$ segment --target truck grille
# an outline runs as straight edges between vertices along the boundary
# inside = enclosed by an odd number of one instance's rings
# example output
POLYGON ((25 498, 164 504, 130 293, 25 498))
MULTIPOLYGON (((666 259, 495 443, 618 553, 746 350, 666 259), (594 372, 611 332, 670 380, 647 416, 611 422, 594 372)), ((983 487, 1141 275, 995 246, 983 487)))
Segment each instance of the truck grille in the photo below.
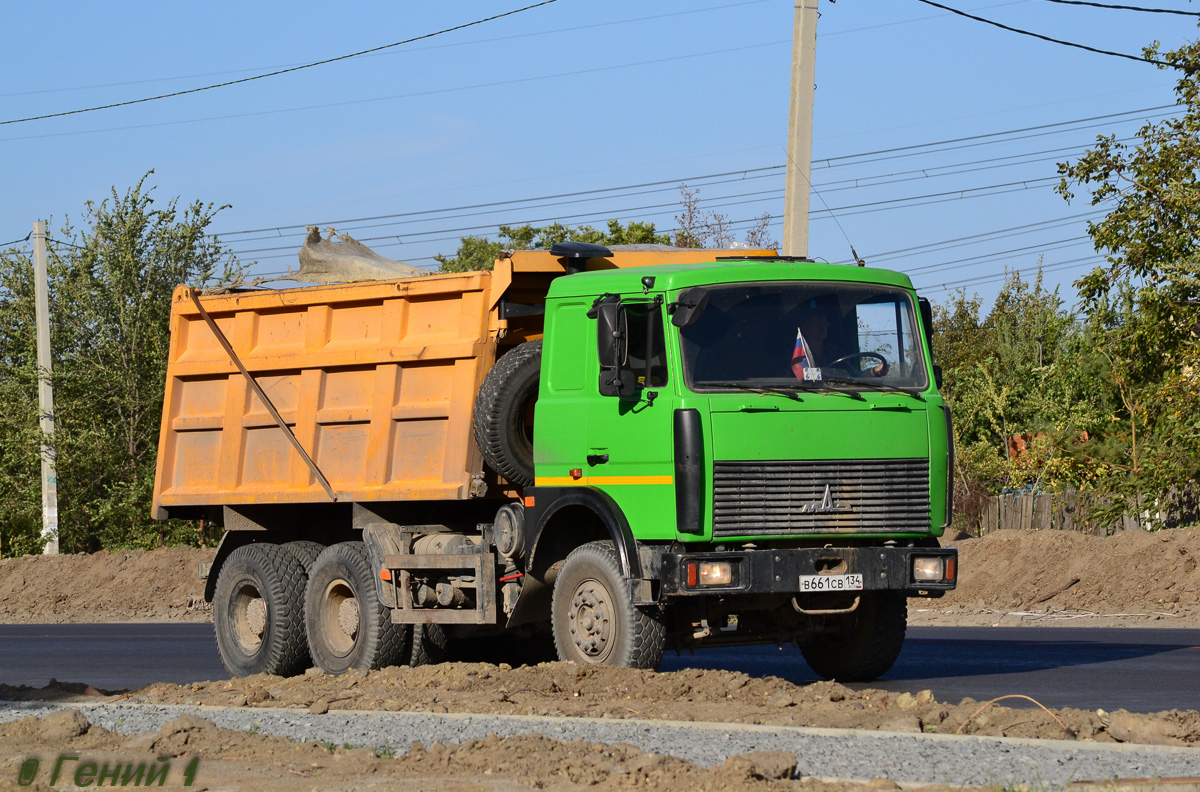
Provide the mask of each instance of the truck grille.
POLYGON ((788 536, 815 533, 928 533, 930 526, 929 466, 927 459, 715 462, 713 488, 713 538, 722 537, 779 535, 788 536))

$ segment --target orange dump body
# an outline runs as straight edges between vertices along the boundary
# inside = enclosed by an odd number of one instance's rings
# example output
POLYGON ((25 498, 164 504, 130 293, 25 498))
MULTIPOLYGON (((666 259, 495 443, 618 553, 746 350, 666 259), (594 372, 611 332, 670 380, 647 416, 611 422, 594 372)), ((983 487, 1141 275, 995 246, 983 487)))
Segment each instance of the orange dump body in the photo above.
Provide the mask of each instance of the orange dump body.
MULTIPOLYGON (((525 305, 543 303, 551 280, 565 273, 563 261, 545 252, 518 252, 496 262, 495 270, 333 286, 233 293, 199 298, 202 305, 331 487, 337 501, 461 500, 484 494, 497 480, 485 470, 472 436, 473 403, 486 372, 507 346, 541 336, 541 315, 503 319, 502 300, 525 305)), ((171 322, 171 340, 154 495, 155 516, 162 520, 189 507, 275 503, 330 503, 327 490, 262 402, 194 304, 190 288, 181 286, 175 290, 171 322)), ((588 269, 694 262, 720 255, 720 251, 615 252, 610 258, 587 260, 588 269)), ((740 255, 769 255, 772 251, 736 251, 740 255)))

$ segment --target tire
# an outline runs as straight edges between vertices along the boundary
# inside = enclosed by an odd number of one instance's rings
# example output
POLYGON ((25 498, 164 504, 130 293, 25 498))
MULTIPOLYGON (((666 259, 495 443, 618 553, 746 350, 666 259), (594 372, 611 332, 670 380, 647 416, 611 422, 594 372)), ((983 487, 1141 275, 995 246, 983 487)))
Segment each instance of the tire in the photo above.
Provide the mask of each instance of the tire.
POLYGON ((232 676, 242 677, 261 673, 282 676, 296 675, 310 666, 310 656, 306 641, 303 607, 306 575, 303 564, 297 557, 280 545, 268 543, 253 543, 234 549, 222 565, 214 592, 214 630, 222 662, 232 676))
POLYGON ((411 626, 411 640, 410 647, 405 656, 403 663, 411 667, 436 664, 444 661, 447 655, 449 640, 444 628, 438 624, 419 624, 411 626))
POLYGON ((309 650, 314 664, 327 673, 340 674, 353 669, 375 669, 399 663, 407 647, 409 631, 402 625, 392 624, 390 610, 379 602, 373 573, 363 542, 343 542, 324 549, 313 564, 304 597, 304 612, 309 650))
POLYGON ((816 637, 802 648, 802 653, 809 666, 822 678, 845 682, 860 682, 873 680, 887 672, 892 666, 901 652, 906 631, 907 615, 907 601, 903 595, 884 592, 864 594, 854 615, 847 619, 839 632, 816 637))
POLYGON ((552 595, 552 630, 558 658, 582 664, 598 664, 655 670, 661 662, 665 643, 665 623, 661 607, 636 607, 632 602, 630 583, 622 575, 616 549, 610 541, 599 541, 582 545, 568 555, 555 583, 552 595))
POLYGON ((532 485, 534 480, 533 439, 532 416, 538 393, 543 343, 539 340, 521 344, 500 357, 485 377, 475 402, 473 428, 476 442, 487 464, 508 481, 521 486, 532 485))
POLYGON ((300 560, 305 570, 306 578, 319 554, 325 549, 325 546, 317 542, 302 540, 297 540, 284 543, 282 546, 284 550, 290 553, 299 560, 300 560))

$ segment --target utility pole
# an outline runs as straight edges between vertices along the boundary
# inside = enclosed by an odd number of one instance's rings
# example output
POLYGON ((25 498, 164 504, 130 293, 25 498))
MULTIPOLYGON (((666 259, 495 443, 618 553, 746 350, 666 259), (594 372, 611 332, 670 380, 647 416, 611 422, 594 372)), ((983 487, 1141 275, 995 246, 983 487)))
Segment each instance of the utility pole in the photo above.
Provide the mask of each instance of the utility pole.
POLYGON ((795 0, 790 107, 782 253, 791 256, 806 256, 808 252, 808 219, 810 203, 813 112, 815 85, 815 58, 818 0, 795 0))
POLYGON ((35 296, 40 427, 42 438, 41 452, 43 529, 44 555, 57 555, 59 551, 58 530, 56 455, 54 440, 54 410, 51 380, 52 367, 48 299, 48 277, 45 222, 37 220, 33 225, 35 296))

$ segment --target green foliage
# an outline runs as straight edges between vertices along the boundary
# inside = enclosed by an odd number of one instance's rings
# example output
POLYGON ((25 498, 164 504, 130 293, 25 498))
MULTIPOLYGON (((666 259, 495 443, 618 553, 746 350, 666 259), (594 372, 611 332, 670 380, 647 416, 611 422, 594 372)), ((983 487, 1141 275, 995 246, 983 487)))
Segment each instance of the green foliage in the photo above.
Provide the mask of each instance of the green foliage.
MULTIPOLYGON (((631 222, 625 225, 614 219, 607 222, 607 228, 602 230, 586 225, 573 228, 557 222, 545 227, 499 225, 499 239, 495 241, 477 236, 462 237, 459 249, 453 258, 435 254, 441 272, 487 271, 492 269, 495 261, 504 250, 545 250, 557 243, 569 240, 602 245, 663 244, 683 248, 730 248, 735 241, 728 220, 724 215, 703 210, 700 206, 699 190, 680 185, 681 203, 674 236, 658 233, 653 223, 631 222)), ((769 236, 770 215, 764 212, 746 232, 743 245, 747 248, 775 250, 780 245, 769 236)))
MULTIPOLYGON (((197 525, 153 522, 150 510, 163 399, 172 295, 175 285, 227 282, 241 275, 241 268, 221 244, 204 232, 220 208, 198 202, 182 208, 175 200, 157 207, 145 182, 148 174, 135 187, 85 208, 85 229, 78 232, 68 224, 53 236, 48 265, 58 479, 60 548, 65 552, 201 541, 197 525)), ((0 552, 7 555, 40 551, 40 465, 32 259, 27 252, 11 249, 0 254, 0 396, 7 405, 0 418, 0 552)))
POLYGON ((615 220, 609 220, 605 230, 599 230, 591 226, 570 227, 560 223, 539 227, 529 225, 515 226, 499 225, 499 240, 495 241, 473 236, 463 237, 456 255, 452 257, 436 256, 442 272, 488 271, 492 269, 495 261, 503 250, 544 250, 559 242, 570 240, 603 245, 645 244, 653 243, 668 244, 670 240, 666 235, 656 233, 654 223, 631 222, 626 226, 615 220))
POLYGON ((1108 214, 1100 221, 1088 225, 1097 250, 1107 252, 1108 265, 1097 269, 1079 281, 1081 296, 1087 301, 1097 300, 1127 278, 1156 285, 1171 281, 1187 285, 1193 293, 1197 282, 1193 266, 1200 243, 1200 188, 1196 185, 1200 161, 1200 42, 1193 42, 1160 57, 1155 48, 1146 49, 1147 55, 1181 68, 1175 94, 1184 111, 1177 116, 1141 127, 1136 144, 1120 143, 1114 135, 1099 137, 1095 146, 1075 163, 1059 163, 1061 181, 1058 190, 1068 202, 1074 198, 1072 187, 1087 189, 1093 206, 1107 206, 1108 214))
POLYGON ((1077 282, 1082 300, 1078 316, 1066 313, 1059 298, 1012 275, 987 317, 980 319, 981 302, 960 292, 938 310, 936 351, 945 369, 946 394, 952 403, 959 445, 958 474, 963 483, 991 490, 1078 487, 1103 494, 1099 516, 1110 520, 1200 482, 1200 194, 1200 44, 1193 42, 1160 58, 1183 68, 1175 90, 1183 110, 1175 117, 1143 126, 1132 144, 1104 135, 1077 162, 1059 164, 1059 192, 1070 202, 1076 190, 1086 190, 1093 205, 1107 208, 1106 217, 1088 225, 1089 234, 1108 262, 1077 282))

